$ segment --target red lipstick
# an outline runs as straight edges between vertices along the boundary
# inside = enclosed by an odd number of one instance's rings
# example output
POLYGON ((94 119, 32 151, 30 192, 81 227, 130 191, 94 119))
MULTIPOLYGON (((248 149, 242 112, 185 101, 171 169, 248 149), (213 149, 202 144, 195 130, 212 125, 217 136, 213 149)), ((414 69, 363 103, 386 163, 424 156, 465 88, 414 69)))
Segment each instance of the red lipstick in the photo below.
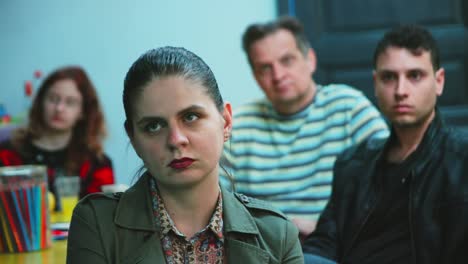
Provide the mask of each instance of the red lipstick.
POLYGON ((53 115, 52 118, 53 121, 62 121, 62 118, 58 115, 53 115))
POLYGON ((180 159, 175 159, 170 162, 168 166, 174 169, 184 169, 190 166, 194 161, 193 159, 187 158, 184 158, 180 159))

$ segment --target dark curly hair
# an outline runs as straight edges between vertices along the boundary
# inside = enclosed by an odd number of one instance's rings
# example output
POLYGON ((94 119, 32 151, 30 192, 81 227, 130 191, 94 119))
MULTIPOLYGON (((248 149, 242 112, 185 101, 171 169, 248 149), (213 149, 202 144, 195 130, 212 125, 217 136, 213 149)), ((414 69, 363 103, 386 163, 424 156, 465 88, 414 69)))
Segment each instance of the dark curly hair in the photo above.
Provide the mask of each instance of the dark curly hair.
POLYGON ((407 49, 415 55, 419 55, 424 51, 428 51, 431 56, 431 61, 435 72, 440 68, 440 58, 438 46, 435 40, 429 31, 418 25, 401 25, 386 33, 382 39, 377 45, 373 59, 374 67, 376 67, 377 59, 387 48, 392 46, 407 49))

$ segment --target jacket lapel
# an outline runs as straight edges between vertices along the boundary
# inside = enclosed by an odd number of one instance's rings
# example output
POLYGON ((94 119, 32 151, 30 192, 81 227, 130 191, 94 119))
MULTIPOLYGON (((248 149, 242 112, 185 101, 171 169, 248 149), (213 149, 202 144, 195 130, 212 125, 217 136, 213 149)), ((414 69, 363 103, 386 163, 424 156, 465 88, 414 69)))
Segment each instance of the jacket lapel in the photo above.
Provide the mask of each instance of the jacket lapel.
POLYGON ((150 195, 149 182, 149 174, 145 174, 139 179, 135 185, 122 194, 116 212, 114 220, 115 224, 122 228, 121 232, 126 234, 117 239, 125 240, 118 243, 137 243, 138 250, 131 252, 118 252, 123 257, 121 264, 132 264, 136 263, 143 264, 155 263, 154 260, 159 260, 163 261, 165 258, 160 241, 159 233, 154 224, 152 217, 152 203, 150 195), (143 239, 141 235, 137 236, 138 230, 145 234, 143 239))
POLYGON ((233 194, 222 187, 223 207, 223 213, 224 217, 223 220, 225 233, 229 234, 230 232, 251 234, 252 235, 259 235, 259 231, 257 227, 254 219, 251 215, 247 209, 233 194))
MULTIPOLYGON (((121 241, 121 243, 139 243, 137 252, 125 252, 129 254, 122 261, 123 264, 131 264, 138 263, 140 264, 153 263, 155 259, 164 260, 165 258, 159 238, 159 233, 154 225, 152 217, 152 204, 149 187, 149 175, 145 174, 139 179, 135 185, 122 194, 116 212, 114 220, 115 224, 124 229, 147 232, 147 239, 138 239, 130 241, 121 241)), ((260 248, 258 239, 259 233, 256 223, 244 204, 243 204, 230 192, 222 186, 225 241, 226 244, 225 251, 228 263, 254 264, 269 263, 270 259, 270 255, 267 251, 260 248)), ((120 253, 125 255, 124 251, 120 253)))
POLYGON ((149 182, 149 174, 144 174, 137 182, 137 183, 125 192, 122 195, 119 202, 114 220, 115 224, 123 228, 142 230, 153 232, 157 231, 154 225, 152 217, 152 203, 150 195, 149 182))
POLYGON ((254 219, 247 209, 245 205, 240 202, 233 194, 226 189, 222 187, 223 203, 225 242, 226 243, 225 250, 228 262, 229 263, 256 264, 269 263, 270 255, 267 251, 260 248, 258 238, 260 234, 254 219))

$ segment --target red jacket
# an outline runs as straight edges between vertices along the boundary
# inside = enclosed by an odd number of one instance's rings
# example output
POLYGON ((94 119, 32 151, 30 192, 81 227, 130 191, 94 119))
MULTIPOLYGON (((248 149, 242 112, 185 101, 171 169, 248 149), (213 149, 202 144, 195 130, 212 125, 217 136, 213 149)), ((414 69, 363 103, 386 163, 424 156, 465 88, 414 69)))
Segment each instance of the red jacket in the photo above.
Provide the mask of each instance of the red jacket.
MULTIPOLYGON (((53 152, 42 150, 36 147, 33 147, 33 158, 23 157, 19 152, 15 150, 10 142, 7 141, 0 144, 0 166, 36 165, 46 165, 48 169, 48 174, 49 190, 55 194, 55 184, 56 170, 63 168, 63 162, 57 161, 57 159, 63 158, 64 150, 53 152), (52 157, 55 156, 55 162, 52 157)), ((114 176, 111 159, 104 155, 103 159, 93 158, 87 159, 80 165, 79 172, 79 176, 81 180, 79 197, 81 198, 88 194, 102 191, 101 190, 101 186, 114 183, 114 176)))

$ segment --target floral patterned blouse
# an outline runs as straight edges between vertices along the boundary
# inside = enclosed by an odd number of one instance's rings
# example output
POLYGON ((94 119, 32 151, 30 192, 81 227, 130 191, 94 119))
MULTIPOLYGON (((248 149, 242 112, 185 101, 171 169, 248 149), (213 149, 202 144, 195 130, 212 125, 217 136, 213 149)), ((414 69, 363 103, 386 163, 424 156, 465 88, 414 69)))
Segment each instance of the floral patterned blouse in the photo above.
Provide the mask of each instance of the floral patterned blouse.
POLYGON ((151 180, 151 194, 153 206, 153 212, 155 224, 161 230, 160 237, 163 250, 166 259, 166 263, 171 264, 219 263, 223 263, 224 259, 224 243, 223 228, 222 205, 222 197, 220 192, 216 208, 207 226, 190 238, 187 237, 178 230, 165 208, 164 203, 158 192, 156 182, 153 177, 151 180))

